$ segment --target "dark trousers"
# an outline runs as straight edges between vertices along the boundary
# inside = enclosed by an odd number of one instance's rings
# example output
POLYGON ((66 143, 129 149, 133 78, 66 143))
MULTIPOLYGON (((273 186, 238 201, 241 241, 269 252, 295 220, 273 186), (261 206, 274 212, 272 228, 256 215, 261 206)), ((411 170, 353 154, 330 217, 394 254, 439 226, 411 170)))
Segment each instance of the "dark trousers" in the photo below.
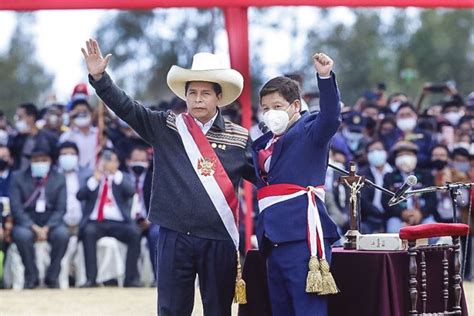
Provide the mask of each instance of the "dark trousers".
POLYGON ((150 224, 149 228, 145 231, 144 230, 143 234, 147 239, 150 256, 151 261, 155 278, 156 281, 157 277, 157 251, 158 239, 160 228, 161 227, 155 224, 150 224))
POLYGON ((197 274, 199 278, 199 283, 205 316, 222 316, 231 315, 231 306, 235 289, 236 269, 237 263, 236 250, 232 241, 213 240, 193 236, 181 233, 161 227, 158 242, 158 315, 163 316, 176 315, 185 316, 193 314, 195 279, 197 274))
MULTIPOLYGON (((327 316, 327 297, 314 294, 309 294, 305 292, 307 274, 310 255, 307 240, 276 244, 272 244, 267 261, 267 275, 269 292, 272 312, 273 316, 304 316, 308 315, 323 316, 327 316)), ((326 258, 330 264, 331 249, 329 243, 325 242, 326 258)))
POLYGON ((86 266, 86 272, 87 280, 90 281, 95 282, 97 277, 97 263, 96 244, 98 239, 106 236, 113 237, 127 245, 126 267, 125 278, 125 284, 138 281, 138 274, 137 263, 140 251, 140 232, 134 223, 119 222, 118 221, 105 220, 101 222, 93 221, 89 221, 83 229, 81 237, 84 247, 86 266))
MULTIPOLYGON (((36 264, 34 243, 35 245, 36 238, 35 234, 31 228, 22 226, 14 225, 12 233, 13 241, 17 246, 25 268, 25 283, 30 282, 32 283, 38 281, 38 270, 36 264)), ((67 248, 69 237, 68 231, 65 225, 59 225, 49 229, 47 242, 51 245, 51 251, 50 256, 51 260, 46 274, 45 281, 47 283, 52 284, 56 283, 60 272, 60 265, 67 248)))

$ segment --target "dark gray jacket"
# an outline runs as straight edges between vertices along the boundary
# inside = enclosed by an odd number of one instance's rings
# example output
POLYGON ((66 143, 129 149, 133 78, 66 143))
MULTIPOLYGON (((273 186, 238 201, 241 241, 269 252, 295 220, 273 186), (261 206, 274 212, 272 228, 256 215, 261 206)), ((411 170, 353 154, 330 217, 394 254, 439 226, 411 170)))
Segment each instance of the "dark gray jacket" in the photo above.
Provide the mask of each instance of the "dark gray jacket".
POLYGON ((54 227, 63 223, 63 217, 66 212, 67 198, 66 184, 64 175, 52 169, 49 174, 47 182, 45 186, 46 206, 46 211, 42 213, 36 212, 36 203, 31 203, 30 207, 24 208, 24 204, 34 192, 35 188, 35 180, 31 175, 31 168, 20 171, 17 171, 12 174, 10 192, 10 198, 11 210, 15 225, 30 227, 34 224, 42 226, 54 227))
MULTIPOLYGON (((223 240, 231 240, 214 206, 189 161, 175 123, 176 116, 171 112, 164 112, 152 111, 131 98, 114 84, 108 74, 104 75, 98 82, 89 77, 90 82, 94 87, 98 95, 115 114, 130 125, 143 139, 153 147, 154 155, 152 188, 149 217, 152 222, 172 230, 204 238, 223 240)), ((255 182, 255 177, 251 155, 251 143, 247 130, 224 119, 220 112, 206 136, 209 141, 217 145, 214 149, 229 177, 236 191, 242 178, 255 182)))

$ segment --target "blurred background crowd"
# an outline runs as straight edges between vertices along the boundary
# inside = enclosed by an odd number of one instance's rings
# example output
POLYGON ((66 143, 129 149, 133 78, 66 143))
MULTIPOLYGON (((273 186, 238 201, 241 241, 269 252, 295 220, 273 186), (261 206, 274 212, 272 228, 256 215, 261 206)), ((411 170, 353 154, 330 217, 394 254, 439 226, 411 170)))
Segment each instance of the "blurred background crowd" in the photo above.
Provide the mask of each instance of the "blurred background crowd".
MULTIPOLYGON (((10 44, 10 50, 0 57, 0 68, 5 75, 0 82, 2 102, 0 113, 0 241, 1 245, 0 260, 7 273, 8 256, 15 254, 21 258, 24 288, 32 289, 42 285, 58 289, 65 257, 81 253, 78 260, 67 261, 70 286, 94 287, 106 280, 101 276, 99 243, 102 237, 111 237, 126 244, 126 252, 121 258, 124 272, 123 286, 132 287, 144 285, 137 265, 146 251, 154 280, 156 245, 159 228, 146 219, 151 188, 152 156, 157 153, 98 100, 84 83, 74 86, 64 103, 40 93, 52 83, 38 62, 15 64, 18 60, 26 60, 33 47, 27 42, 29 17, 20 18, 10 44), (37 244, 49 244, 47 270, 38 269, 37 244), (29 74, 16 81, 17 73, 29 74), (74 272, 83 271, 83 277, 74 272)), ((353 26, 330 22, 325 30, 313 32, 296 23, 292 40, 296 43, 307 36, 308 42, 301 45, 308 52, 323 50, 334 58, 343 101, 341 127, 333 139, 328 162, 347 170, 350 160, 357 164, 357 173, 392 191, 396 191, 410 174, 418 178, 417 188, 459 182, 474 182, 474 84, 468 50, 472 45, 470 12, 426 10, 411 16, 397 10, 388 24, 376 11, 353 11, 353 26), (418 29, 406 27, 413 21, 419 21, 418 29)), ((186 103, 169 95, 163 76, 172 64, 186 64, 196 51, 216 51, 215 40, 222 28, 221 17, 216 10, 168 11, 118 12, 98 28, 97 35, 105 51, 113 53, 111 68, 120 85, 136 97, 154 101, 144 103, 152 110, 186 112, 186 103), (155 31, 160 25, 166 28, 172 18, 176 33, 184 36, 168 37, 155 31), (203 23, 193 25, 197 19, 203 23)), ((474 197, 468 190, 459 190, 455 219, 450 195, 447 191, 418 195, 390 208, 387 195, 365 186, 361 192, 361 233, 397 233, 402 226, 436 222, 473 222, 469 213, 474 197)), ((349 226, 349 190, 339 179, 341 173, 329 168, 326 179, 326 204, 330 215, 343 235, 349 226)), ((319 93, 314 87, 313 72, 301 58, 278 70, 300 83, 304 105, 303 110, 315 112, 319 111, 319 93)), ((251 137, 255 139, 266 131, 258 107, 257 90, 268 77, 263 65, 267 57, 259 57, 259 38, 252 52, 252 89, 254 97, 251 137)), ((251 12, 249 20, 258 22, 263 34, 281 34, 279 28, 299 19, 294 13, 271 14, 263 9, 251 12)), ((222 109, 225 118, 241 124, 241 107, 236 103, 222 109)), ((471 232, 467 249, 466 278, 473 278, 471 259, 473 250, 471 232)), ((332 19, 331 11, 320 11, 317 18, 332 19)), ((7 289, 15 282, 2 282, 7 289)), ((254 211, 256 221, 258 210, 255 202, 254 211)), ((242 212, 246 211, 242 198, 242 212)))

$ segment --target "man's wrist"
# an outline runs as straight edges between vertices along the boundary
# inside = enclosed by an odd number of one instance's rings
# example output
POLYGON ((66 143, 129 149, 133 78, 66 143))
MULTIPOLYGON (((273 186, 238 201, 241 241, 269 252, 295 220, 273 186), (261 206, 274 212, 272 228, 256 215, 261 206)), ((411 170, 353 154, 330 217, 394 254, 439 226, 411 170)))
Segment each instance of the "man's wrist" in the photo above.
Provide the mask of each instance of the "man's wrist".
POLYGON ((94 81, 98 81, 102 78, 104 73, 99 73, 101 74, 91 74, 91 75, 94 80, 94 81))

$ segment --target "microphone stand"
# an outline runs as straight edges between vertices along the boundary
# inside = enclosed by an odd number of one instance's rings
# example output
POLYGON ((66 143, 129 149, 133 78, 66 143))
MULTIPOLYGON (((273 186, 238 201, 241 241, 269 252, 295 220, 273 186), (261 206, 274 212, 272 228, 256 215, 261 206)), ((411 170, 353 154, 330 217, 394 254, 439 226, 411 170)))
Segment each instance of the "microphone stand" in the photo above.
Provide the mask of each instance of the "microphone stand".
POLYGON ((474 187, 474 183, 448 183, 442 186, 432 186, 420 189, 408 191, 403 195, 403 199, 406 199, 410 197, 415 194, 421 194, 439 191, 449 191, 452 202, 453 210, 453 223, 457 223, 457 198, 460 194, 459 189, 469 189, 474 187))

